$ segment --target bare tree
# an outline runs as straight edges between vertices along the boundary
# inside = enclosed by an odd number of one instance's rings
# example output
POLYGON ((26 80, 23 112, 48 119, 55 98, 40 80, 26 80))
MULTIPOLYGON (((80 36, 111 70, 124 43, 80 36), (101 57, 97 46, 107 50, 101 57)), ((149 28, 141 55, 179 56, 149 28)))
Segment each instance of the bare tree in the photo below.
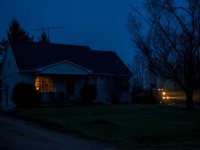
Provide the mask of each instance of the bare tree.
POLYGON ((142 58, 141 60, 141 57, 137 55, 135 55, 134 58, 133 62, 132 67, 133 76, 132 77, 133 91, 140 91, 144 89, 144 70, 145 68, 144 63, 142 58))
POLYGON ((149 67, 152 72, 161 77, 174 80, 182 88, 186 95, 186 109, 193 109, 193 95, 194 91, 200 86, 200 0, 182 0, 181 3, 174 0, 146 0, 144 4, 144 8, 146 12, 144 16, 140 11, 131 6, 133 11, 129 17, 128 27, 129 31, 133 37, 132 37, 135 44, 147 61, 149 67), (143 24, 146 27, 142 27, 143 24))

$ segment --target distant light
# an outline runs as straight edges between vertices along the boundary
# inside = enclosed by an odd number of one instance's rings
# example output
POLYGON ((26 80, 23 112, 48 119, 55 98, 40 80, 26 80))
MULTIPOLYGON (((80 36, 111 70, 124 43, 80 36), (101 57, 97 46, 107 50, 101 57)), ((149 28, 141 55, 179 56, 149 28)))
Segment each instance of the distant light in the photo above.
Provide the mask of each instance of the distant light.
POLYGON ((164 92, 161 94, 166 95, 166 93, 164 92))
POLYGON ((169 99, 168 95, 166 98, 169 99))
POLYGON ((165 99, 165 97, 162 98, 165 99))

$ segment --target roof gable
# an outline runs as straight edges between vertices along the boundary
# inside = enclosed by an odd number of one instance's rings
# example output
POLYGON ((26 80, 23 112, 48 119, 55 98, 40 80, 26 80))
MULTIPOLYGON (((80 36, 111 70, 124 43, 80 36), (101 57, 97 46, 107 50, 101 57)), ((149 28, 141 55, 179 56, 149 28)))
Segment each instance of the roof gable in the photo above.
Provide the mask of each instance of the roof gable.
POLYGON ((89 70, 93 71, 93 73, 107 74, 122 75, 129 75, 131 74, 129 70, 117 55, 115 52, 107 51, 91 50, 90 47, 86 46, 71 45, 57 44, 48 43, 30 42, 20 42, 10 41, 10 44, 19 69, 20 70, 26 71, 31 70, 35 70, 60 62, 67 61, 89 70))
POLYGON ((64 62, 60 62, 47 66, 37 69, 37 72, 41 74, 66 74, 70 75, 68 74, 79 75, 86 75, 90 73, 91 73, 93 72, 87 69, 72 63, 67 61, 62 61, 64 62))

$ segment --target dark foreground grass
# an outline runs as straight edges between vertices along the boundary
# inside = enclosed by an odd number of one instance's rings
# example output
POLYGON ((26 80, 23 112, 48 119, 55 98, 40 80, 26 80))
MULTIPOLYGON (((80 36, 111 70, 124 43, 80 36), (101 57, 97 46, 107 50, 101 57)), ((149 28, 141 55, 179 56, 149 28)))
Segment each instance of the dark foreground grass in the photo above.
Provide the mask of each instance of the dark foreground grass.
POLYGON ((16 114, 34 119, 38 119, 43 120, 61 125, 62 127, 71 132, 77 133, 83 137, 90 138, 112 144, 122 149, 191 149, 200 148, 200 110, 197 110, 189 112, 179 107, 159 105, 104 105, 100 106, 80 107, 45 108, 39 109, 31 109, 27 110, 23 109, 17 109, 12 112, 16 114))

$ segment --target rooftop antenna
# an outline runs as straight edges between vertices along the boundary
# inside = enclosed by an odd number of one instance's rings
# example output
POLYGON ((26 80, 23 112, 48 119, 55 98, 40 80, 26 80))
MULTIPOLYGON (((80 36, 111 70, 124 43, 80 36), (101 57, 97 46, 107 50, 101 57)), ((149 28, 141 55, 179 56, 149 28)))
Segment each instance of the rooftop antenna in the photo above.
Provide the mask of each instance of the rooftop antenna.
POLYGON ((49 27, 44 27, 40 25, 39 28, 34 29, 34 30, 39 31, 41 31, 47 33, 47 37, 49 41, 50 39, 50 31, 57 29, 65 28, 65 26, 49 27))

